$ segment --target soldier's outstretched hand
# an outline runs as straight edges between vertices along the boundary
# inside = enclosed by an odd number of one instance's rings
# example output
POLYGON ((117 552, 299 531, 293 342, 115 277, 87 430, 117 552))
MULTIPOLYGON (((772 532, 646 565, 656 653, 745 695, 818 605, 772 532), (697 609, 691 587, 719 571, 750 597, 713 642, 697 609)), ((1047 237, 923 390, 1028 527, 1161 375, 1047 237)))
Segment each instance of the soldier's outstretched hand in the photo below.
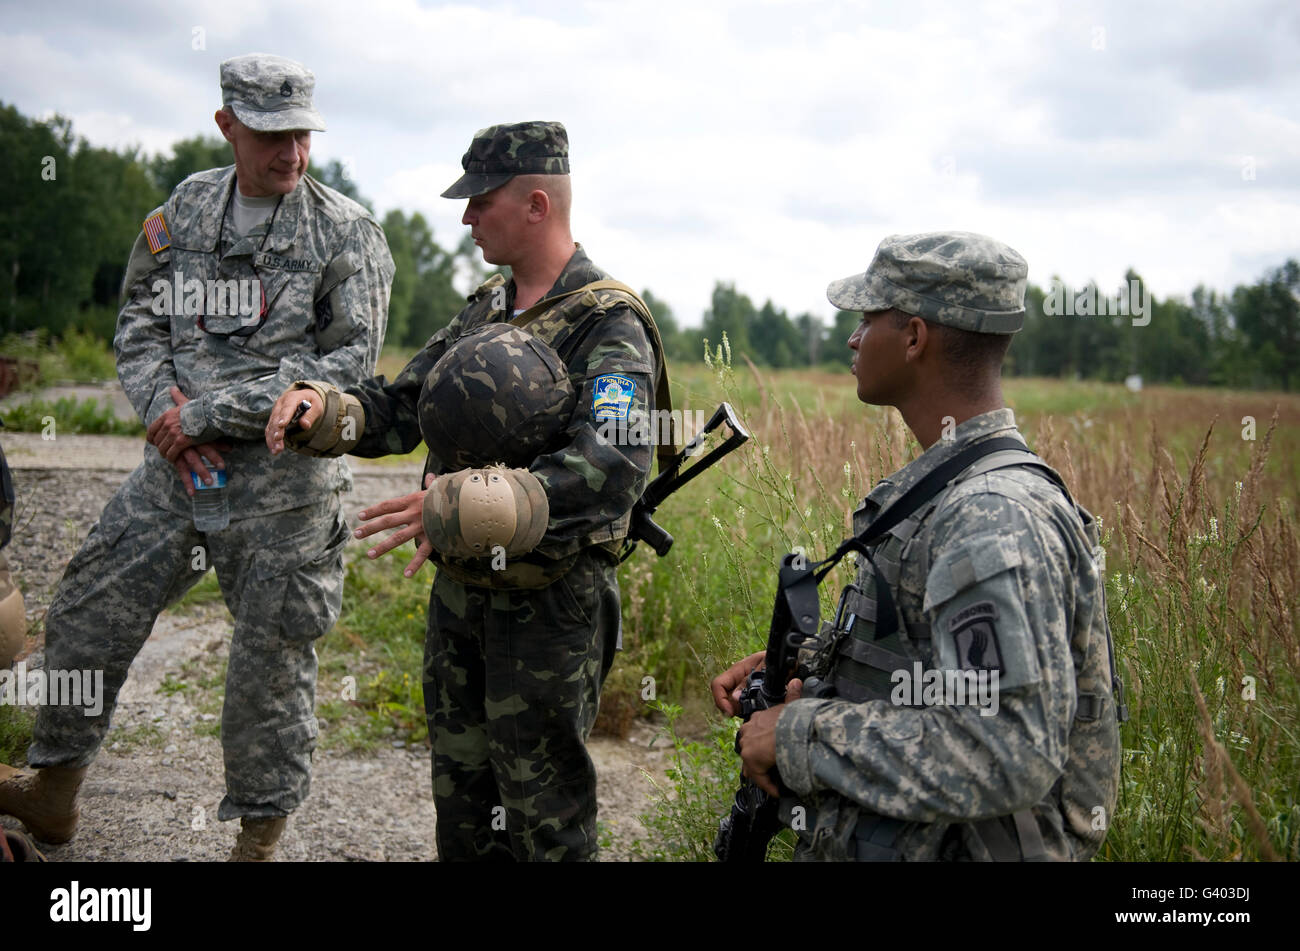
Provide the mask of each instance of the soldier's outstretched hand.
POLYGON ((436 477, 432 472, 425 475, 425 489, 408 495, 387 500, 361 511, 358 516, 365 524, 360 525, 354 533, 356 538, 364 538, 387 528, 399 529, 379 542, 366 553, 369 558, 374 559, 414 538, 417 546, 416 554, 404 571, 406 577, 411 578, 432 552, 432 546, 425 535, 422 518, 425 495, 436 477))

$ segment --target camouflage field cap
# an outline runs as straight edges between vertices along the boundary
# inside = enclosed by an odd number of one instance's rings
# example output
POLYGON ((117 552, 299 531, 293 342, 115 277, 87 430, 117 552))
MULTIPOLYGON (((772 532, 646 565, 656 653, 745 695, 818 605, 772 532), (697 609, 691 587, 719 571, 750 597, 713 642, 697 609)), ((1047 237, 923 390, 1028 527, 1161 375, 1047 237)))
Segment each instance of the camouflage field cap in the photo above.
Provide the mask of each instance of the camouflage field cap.
POLYGON ((997 334, 1012 334, 1024 324, 1027 263, 1018 252, 993 238, 975 233, 954 231, 888 236, 881 242, 866 272, 832 282, 827 289, 828 300, 843 311, 872 312, 894 309, 963 330, 997 334))
POLYGON ((230 106, 239 120, 253 130, 263 132, 302 130, 325 131, 324 119, 313 106, 314 74, 302 64, 282 57, 260 53, 253 53, 226 60, 219 66, 224 106, 230 106))
POLYGON ((560 122, 531 121, 520 123, 496 125, 478 131, 462 159, 463 175, 452 186, 442 193, 442 197, 455 199, 468 198, 484 194, 503 185, 518 174, 569 174, 567 131, 560 122))
POLYGON ((523 328, 495 321, 463 335, 448 349, 428 373, 417 404, 421 432, 431 452, 448 471, 498 464, 526 468, 567 425, 576 407, 577 397, 565 366, 556 351, 523 328))

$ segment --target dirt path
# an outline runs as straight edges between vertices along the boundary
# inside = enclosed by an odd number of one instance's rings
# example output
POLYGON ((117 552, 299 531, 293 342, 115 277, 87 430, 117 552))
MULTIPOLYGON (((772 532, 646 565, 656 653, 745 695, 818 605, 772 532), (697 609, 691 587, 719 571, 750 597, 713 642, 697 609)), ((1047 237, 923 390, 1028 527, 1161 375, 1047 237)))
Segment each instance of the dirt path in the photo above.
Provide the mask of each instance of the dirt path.
MULTIPOLYGON (((217 717, 192 690, 169 690, 185 665, 219 666, 229 645, 229 616, 220 604, 163 613, 130 671, 104 749, 91 768, 83 791, 81 828, 72 842, 46 851, 52 861, 145 860, 149 861, 224 860, 237 834, 237 823, 218 823, 215 812, 224 790, 220 741, 216 735, 217 717)), ((281 843, 280 858, 301 861, 419 861, 434 858, 434 822, 427 746, 410 749, 381 749, 367 756, 320 749, 315 753, 311 796, 290 821, 281 843)), ((42 619, 64 567, 113 491, 141 457, 142 441, 133 438, 65 436, 46 442, 37 434, 3 434, 3 446, 13 470, 19 502, 14 541, 6 551, 25 592, 30 624, 42 619)), ((588 746, 597 768, 603 861, 628 860, 632 841, 646 834, 637 817, 648 808, 651 786, 642 769, 663 776, 664 742, 652 727, 639 723, 627 739, 595 736, 588 746)), ((343 501, 347 513, 411 490, 419 469, 388 467, 351 459, 356 489, 343 501)), ((28 666, 41 662, 40 644, 31 642, 28 666)))

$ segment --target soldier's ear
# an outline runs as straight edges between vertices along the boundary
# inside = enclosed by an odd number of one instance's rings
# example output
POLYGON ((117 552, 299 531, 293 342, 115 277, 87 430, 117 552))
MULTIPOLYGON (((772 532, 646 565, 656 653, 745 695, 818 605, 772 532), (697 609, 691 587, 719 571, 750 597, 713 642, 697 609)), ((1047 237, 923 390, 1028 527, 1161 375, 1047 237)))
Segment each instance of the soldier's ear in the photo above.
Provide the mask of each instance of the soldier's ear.
POLYGON ((550 197, 543 189, 533 189, 528 195, 528 216, 530 221, 538 222, 543 220, 549 215, 552 205, 550 197))
POLYGON ((223 137, 228 141, 233 142, 232 129, 236 118, 224 107, 215 112, 214 119, 223 137))
POLYGON ((916 316, 912 316, 902 331, 906 341, 908 359, 912 360, 919 359, 928 349, 936 353, 939 345, 939 334, 935 332, 935 326, 916 316))

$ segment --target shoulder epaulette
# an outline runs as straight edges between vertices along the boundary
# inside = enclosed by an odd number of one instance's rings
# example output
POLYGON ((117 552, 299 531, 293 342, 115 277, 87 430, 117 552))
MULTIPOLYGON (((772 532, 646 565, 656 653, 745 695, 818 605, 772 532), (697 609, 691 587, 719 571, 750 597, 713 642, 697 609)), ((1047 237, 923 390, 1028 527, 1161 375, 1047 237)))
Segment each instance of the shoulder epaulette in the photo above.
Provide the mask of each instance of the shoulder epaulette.
POLYGON ((480 300, 494 288, 505 284, 505 278, 499 272, 490 276, 483 282, 468 296, 467 300, 472 301, 480 300))

